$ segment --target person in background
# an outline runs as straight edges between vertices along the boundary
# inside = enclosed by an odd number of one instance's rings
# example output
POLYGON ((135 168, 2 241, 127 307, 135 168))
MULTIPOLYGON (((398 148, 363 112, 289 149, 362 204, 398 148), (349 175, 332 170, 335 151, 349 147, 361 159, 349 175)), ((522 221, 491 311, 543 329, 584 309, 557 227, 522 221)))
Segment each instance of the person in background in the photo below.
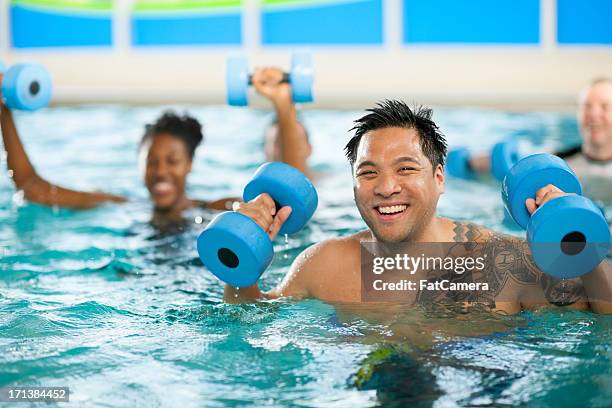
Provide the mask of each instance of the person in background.
POLYGON ((252 77, 252 83, 257 92, 271 101, 276 112, 275 121, 266 129, 264 146, 265 160, 283 162, 292 166, 308 176, 312 177, 312 172, 308 165, 308 159, 312 152, 312 148, 305 128, 298 119, 296 109, 292 99, 290 83, 282 82, 283 74, 282 69, 270 67, 256 69, 252 77))
POLYGON ((583 183, 584 193, 591 198, 602 201, 606 205, 612 205, 612 190, 610 186, 612 182, 612 78, 601 78, 595 80, 580 94, 578 116, 580 133, 583 141, 581 146, 565 151, 557 152, 558 156, 565 159, 583 183))
MULTIPOLYGON (((197 120, 185 114, 181 116, 169 111, 164 113, 154 124, 146 125, 145 132, 139 144, 139 157, 145 185, 153 205, 152 221, 154 225, 164 225, 183 221, 181 214, 185 209, 197 207, 222 210, 231 208, 233 199, 225 198, 217 200, 202 200, 188 198, 186 194, 187 178, 191 171, 195 151, 203 139, 202 128, 197 120)), ((7 155, 7 166, 11 177, 17 189, 22 191, 28 201, 44 205, 76 209, 89 209, 105 203, 124 203, 128 198, 105 192, 85 192, 62 187, 51 182, 39 175, 29 158, 22 144, 10 110, 0 102, 0 123, 4 145, 7 155)))
MULTIPOLYGON (((579 179, 583 182, 584 194, 595 200, 601 201, 607 205, 612 205, 612 190, 609 186, 612 181, 612 78, 599 78, 594 80, 579 94, 579 108, 577 114, 579 128, 582 139, 582 144, 572 148, 554 153, 567 161, 568 165, 575 171, 579 179)), ((490 158, 486 155, 479 155, 470 159, 469 164, 472 170, 481 173, 490 173, 490 158)))

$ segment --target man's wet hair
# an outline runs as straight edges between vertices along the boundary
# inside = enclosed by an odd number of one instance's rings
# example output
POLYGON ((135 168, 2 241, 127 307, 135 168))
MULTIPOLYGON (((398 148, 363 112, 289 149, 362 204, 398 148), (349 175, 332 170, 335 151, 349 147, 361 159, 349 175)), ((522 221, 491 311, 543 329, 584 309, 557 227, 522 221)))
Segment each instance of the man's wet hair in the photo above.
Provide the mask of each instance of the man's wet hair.
POLYGON ((434 169, 439 165, 444 166, 447 152, 447 144, 445 136, 441 133, 438 127, 432 120, 433 110, 422 106, 415 106, 412 110, 405 102, 398 100, 384 100, 377 103, 375 107, 366 110, 367 114, 354 121, 355 125, 348 131, 356 131, 345 147, 345 153, 352 167, 356 160, 357 150, 362 137, 367 133, 375 130, 392 127, 415 129, 419 135, 421 148, 424 154, 430 161, 434 169))
POLYGON ((203 136, 202 127, 199 121, 185 113, 180 115, 173 111, 166 111, 152 124, 145 125, 145 133, 141 140, 141 146, 155 135, 166 133, 176 137, 183 141, 187 148, 190 158, 193 159, 196 149, 203 140, 203 136))

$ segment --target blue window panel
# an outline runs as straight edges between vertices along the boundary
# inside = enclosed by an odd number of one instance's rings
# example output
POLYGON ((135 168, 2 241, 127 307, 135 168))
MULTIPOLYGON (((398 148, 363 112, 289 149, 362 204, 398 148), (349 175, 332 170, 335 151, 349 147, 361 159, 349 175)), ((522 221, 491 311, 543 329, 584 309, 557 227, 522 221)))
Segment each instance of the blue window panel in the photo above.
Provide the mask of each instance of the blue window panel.
POLYGON ((81 12, 61 9, 55 10, 48 10, 43 8, 29 7, 22 5, 11 5, 10 9, 11 29, 11 42, 13 47, 18 48, 49 47, 94 46, 112 46, 112 23, 110 14, 81 12))
POLYGON ((333 1, 310 3, 301 3, 297 5, 292 5, 288 2, 287 6, 281 6, 265 7, 262 13, 262 41, 264 45, 331 45, 335 44, 358 45, 378 45, 383 43, 383 31, 382 0, 359 0, 355 1, 333 1))
POLYGON ((540 40, 540 0, 404 0, 404 27, 403 40, 405 44, 426 43, 457 43, 480 44, 538 44, 540 40))
POLYGON ((612 44, 612 0, 557 0, 557 41, 561 44, 612 44))
POLYGON ((177 16, 170 15, 138 16, 132 17, 132 44, 137 46, 176 45, 237 45, 241 44, 242 37, 240 12, 232 12, 230 13, 210 13, 191 16, 182 14, 177 16))

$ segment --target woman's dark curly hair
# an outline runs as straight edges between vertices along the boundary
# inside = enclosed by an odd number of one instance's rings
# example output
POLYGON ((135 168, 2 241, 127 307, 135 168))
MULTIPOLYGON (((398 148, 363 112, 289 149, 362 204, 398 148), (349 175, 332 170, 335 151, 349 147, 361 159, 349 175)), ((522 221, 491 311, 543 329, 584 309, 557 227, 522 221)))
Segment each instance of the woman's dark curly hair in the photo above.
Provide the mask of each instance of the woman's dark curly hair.
POLYGON ((181 139, 185 144, 191 159, 193 159, 196 149, 203 140, 203 136, 202 127, 198 120, 192 117, 187 114, 179 115, 173 111, 166 111, 152 124, 147 124, 145 128, 145 133, 140 142, 141 146, 152 137, 158 134, 166 133, 181 139))

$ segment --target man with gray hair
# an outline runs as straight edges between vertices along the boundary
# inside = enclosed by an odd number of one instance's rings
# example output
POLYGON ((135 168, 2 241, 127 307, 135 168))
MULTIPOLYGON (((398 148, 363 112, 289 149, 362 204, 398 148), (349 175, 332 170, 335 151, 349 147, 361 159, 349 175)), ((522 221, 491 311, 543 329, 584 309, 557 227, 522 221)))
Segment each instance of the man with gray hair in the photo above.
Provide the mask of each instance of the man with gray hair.
POLYGON ((583 183, 584 193, 595 200, 601 200, 607 205, 612 204, 612 190, 609 185, 612 180, 612 78, 600 78, 595 80, 580 94, 578 116, 579 127, 583 142, 581 146, 567 151, 557 153, 560 157, 564 158, 583 183))
MULTIPOLYGON (((612 79, 603 77, 593 80, 580 94, 577 116, 579 128, 582 139, 582 145, 554 153, 567 161, 568 165, 574 170, 583 184, 584 194, 597 201, 601 201, 606 205, 612 205, 612 190, 609 186, 612 179, 612 79)), ((471 158, 468 163, 469 167, 474 171, 480 173, 490 172, 490 156, 477 155, 471 158)))

